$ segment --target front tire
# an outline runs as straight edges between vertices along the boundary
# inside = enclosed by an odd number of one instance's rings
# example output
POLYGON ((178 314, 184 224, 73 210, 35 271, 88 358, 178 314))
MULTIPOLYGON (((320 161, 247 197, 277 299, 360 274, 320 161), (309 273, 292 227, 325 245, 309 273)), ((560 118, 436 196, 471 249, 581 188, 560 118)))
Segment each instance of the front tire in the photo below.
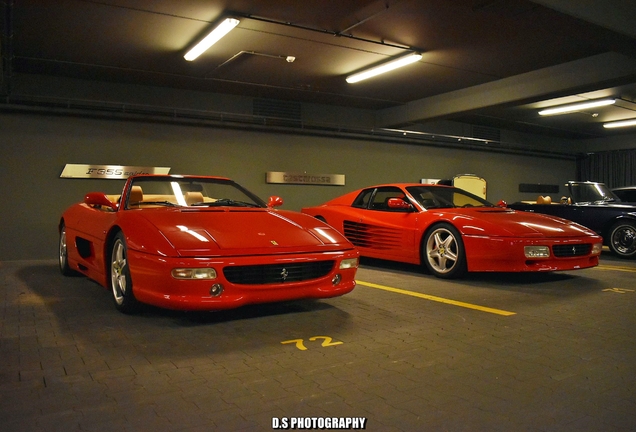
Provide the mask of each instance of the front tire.
POLYGON ((465 251, 462 239, 460 233, 450 224, 443 223, 434 226, 426 235, 422 248, 422 259, 430 272, 437 277, 447 279, 458 278, 464 275, 467 271, 465 251))
POLYGON ((111 250, 111 257, 109 269, 110 275, 110 286, 113 299, 116 308, 121 312, 127 314, 136 313, 139 309, 139 304, 134 295, 133 290, 133 285, 127 257, 127 248, 124 235, 120 232, 115 236, 111 250))
POLYGON ((636 223, 632 221, 619 221, 611 227, 609 234, 608 245, 611 251, 620 258, 630 259, 636 257, 636 223))
POLYGON ((58 242, 59 250, 59 255, 58 253, 59 261, 59 266, 61 274, 65 276, 71 276, 75 274, 75 273, 70 267, 68 263, 68 258, 67 237, 66 232, 65 225, 62 224, 60 228, 59 239, 59 244, 58 242))

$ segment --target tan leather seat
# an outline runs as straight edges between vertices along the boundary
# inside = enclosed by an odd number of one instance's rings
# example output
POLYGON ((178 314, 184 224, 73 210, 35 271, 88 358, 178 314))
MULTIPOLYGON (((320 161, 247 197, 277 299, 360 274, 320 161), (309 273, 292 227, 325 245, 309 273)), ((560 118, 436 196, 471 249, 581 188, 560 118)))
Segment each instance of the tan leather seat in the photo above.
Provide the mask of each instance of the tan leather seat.
POLYGON ((142 186, 132 186, 131 190, 130 191, 128 203, 129 206, 134 205, 139 205, 143 200, 143 191, 141 187, 142 186))
POLYGON ((552 202, 551 197, 549 196, 539 196, 537 199, 537 204, 551 204, 552 202))
POLYGON ((188 206, 190 206, 197 203, 202 203, 204 200, 203 196, 201 192, 186 192, 185 197, 185 201, 188 206))

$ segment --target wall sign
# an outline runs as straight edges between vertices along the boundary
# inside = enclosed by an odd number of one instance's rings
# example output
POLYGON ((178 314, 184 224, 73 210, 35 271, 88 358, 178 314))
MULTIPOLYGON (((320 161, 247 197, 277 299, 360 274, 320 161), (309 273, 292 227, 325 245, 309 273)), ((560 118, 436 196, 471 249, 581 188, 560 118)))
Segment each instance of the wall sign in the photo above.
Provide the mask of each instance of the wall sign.
POLYGON ((130 166, 108 165, 66 164, 59 178, 90 178, 113 179, 126 179, 132 175, 145 174, 168 174, 171 168, 169 167, 152 167, 130 166))
POLYGON ((305 173, 283 172, 267 172, 267 183, 288 184, 326 185, 339 186, 345 185, 345 175, 341 174, 315 174, 305 173))

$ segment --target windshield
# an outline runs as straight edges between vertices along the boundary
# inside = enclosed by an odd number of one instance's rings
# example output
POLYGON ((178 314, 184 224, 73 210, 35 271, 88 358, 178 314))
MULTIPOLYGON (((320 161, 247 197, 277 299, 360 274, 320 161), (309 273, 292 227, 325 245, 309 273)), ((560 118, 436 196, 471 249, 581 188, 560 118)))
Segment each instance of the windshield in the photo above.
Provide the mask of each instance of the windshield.
POLYGON ((620 201, 617 196, 613 194, 609 188, 604 183, 569 183, 573 201, 576 203, 610 202, 616 201, 620 201))
POLYGON ((219 206, 242 207, 267 207, 262 200, 233 181, 225 179, 203 178, 184 178, 167 176, 165 177, 141 177, 133 179, 128 200, 125 208, 144 208, 164 206, 171 207, 215 207, 219 206))
POLYGON ((479 197, 461 189, 452 187, 428 186, 411 186, 406 188, 409 193, 426 209, 439 208, 470 207, 494 207, 493 204, 479 197))

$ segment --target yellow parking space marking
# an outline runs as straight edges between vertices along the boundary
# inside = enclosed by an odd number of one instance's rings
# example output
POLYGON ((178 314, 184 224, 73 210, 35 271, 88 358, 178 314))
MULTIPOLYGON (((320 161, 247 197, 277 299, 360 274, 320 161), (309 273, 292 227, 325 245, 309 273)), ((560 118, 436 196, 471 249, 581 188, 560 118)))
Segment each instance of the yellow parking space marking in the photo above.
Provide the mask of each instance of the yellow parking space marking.
POLYGON ((357 284, 372 288, 383 290, 400 294, 421 298, 428 300, 457 306, 481 311, 506 316, 514 315, 517 313, 472 304, 453 300, 435 296, 420 293, 376 284, 357 280, 357 284))
POLYGON ((636 268, 632 267, 617 266, 607 265, 598 265, 600 266, 593 267, 593 269, 604 270, 622 271, 625 272, 635 272, 636 274, 636 268))
POLYGON ((609 289, 604 289, 601 291, 608 292, 612 292, 624 294, 625 293, 631 292, 635 292, 636 291, 631 289, 617 288, 607 288, 609 289))

